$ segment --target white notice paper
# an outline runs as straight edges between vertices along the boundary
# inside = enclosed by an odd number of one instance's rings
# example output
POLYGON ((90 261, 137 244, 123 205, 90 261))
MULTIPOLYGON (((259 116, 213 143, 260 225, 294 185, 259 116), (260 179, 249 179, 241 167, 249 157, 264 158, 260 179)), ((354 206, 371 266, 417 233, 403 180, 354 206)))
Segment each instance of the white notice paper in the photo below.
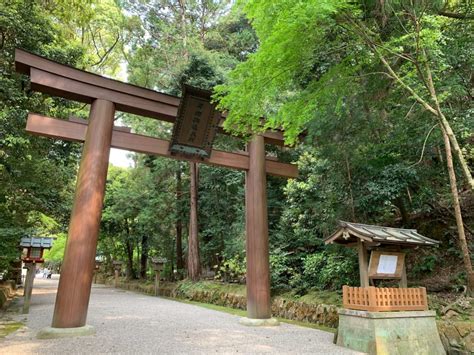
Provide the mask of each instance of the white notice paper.
POLYGON ((398 256, 394 255, 385 255, 381 254, 380 257, 377 269, 377 273, 380 274, 395 274, 397 265, 397 262, 398 256))

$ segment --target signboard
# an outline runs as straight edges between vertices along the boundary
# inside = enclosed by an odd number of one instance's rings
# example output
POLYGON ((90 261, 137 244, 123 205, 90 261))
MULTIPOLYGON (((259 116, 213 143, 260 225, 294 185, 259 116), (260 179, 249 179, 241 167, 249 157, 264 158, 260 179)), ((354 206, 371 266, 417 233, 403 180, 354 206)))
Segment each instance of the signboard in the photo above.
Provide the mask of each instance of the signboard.
POLYGON ((372 251, 369 264, 369 278, 376 279, 401 279, 404 265, 405 254, 400 252, 372 251))
POLYGON ((169 149, 171 154, 175 154, 191 156, 196 156, 202 158, 209 158, 215 134, 220 117, 220 113, 215 109, 215 105, 210 103, 211 97, 211 92, 192 87, 187 85, 183 85, 183 95, 178 109, 178 113, 173 130, 173 133, 169 149))
POLYGON ((381 256, 380 254, 379 262, 377 268, 377 274, 395 274, 396 270, 397 263, 398 257, 397 255, 388 255, 382 254, 381 256))

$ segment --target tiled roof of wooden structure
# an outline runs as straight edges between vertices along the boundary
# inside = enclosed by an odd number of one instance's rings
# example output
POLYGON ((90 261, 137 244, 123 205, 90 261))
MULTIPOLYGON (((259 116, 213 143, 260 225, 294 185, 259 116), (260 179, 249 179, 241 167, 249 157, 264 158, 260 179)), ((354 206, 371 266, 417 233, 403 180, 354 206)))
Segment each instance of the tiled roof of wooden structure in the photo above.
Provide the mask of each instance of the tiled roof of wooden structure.
POLYGON ((338 230, 329 237, 324 240, 326 244, 334 243, 343 244, 347 244, 357 242, 358 239, 368 243, 385 244, 408 246, 418 246, 422 245, 427 246, 431 246, 439 244, 440 242, 421 235, 414 229, 405 229, 379 226, 339 221, 340 226, 338 230))
POLYGON ((21 237, 20 247, 35 247, 49 249, 52 247, 53 242, 53 238, 45 237, 23 237, 22 239, 21 237))

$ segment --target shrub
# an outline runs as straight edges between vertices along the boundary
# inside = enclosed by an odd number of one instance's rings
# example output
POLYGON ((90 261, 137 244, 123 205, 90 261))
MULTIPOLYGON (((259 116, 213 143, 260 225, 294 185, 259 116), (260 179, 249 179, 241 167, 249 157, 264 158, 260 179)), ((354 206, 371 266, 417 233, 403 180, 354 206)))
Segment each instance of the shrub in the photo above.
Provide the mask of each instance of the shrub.
POLYGON ((278 290, 278 291, 290 289, 290 285, 289 280, 293 278, 296 273, 294 268, 291 265, 291 261, 288 256, 288 253, 285 253, 278 249, 270 255, 270 265, 271 287, 274 290, 278 290))
POLYGON ((356 285, 359 281, 357 258, 354 250, 345 249, 341 249, 335 252, 326 250, 322 252, 309 255, 304 259, 302 280, 303 284, 306 289, 316 288, 321 290, 325 289, 338 290, 344 285, 356 285))
POLYGON ((245 282, 246 266, 246 257, 243 258, 238 254, 233 257, 224 261, 218 271, 216 277, 216 279, 220 280, 224 282, 236 282, 243 283, 245 282))

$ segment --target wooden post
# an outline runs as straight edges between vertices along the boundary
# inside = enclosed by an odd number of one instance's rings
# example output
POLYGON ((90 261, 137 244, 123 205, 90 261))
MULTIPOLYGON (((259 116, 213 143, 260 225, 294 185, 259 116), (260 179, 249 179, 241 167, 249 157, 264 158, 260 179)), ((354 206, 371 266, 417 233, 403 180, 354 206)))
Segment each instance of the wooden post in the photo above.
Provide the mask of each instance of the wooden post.
POLYGON ((345 285, 342 286, 343 294, 343 307, 346 308, 349 304, 349 286, 345 285))
POLYGON ((367 310, 372 311, 376 311, 377 309, 377 303, 376 292, 376 288, 372 286, 369 286, 368 289, 368 305, 367 310))
POLYGON ((59 328, 65 328, 80 327, 85 325, 92 281, 95 264, 96 248, 100 225, 101 213, 103 202, 114 119, 115 105, 109 101, 98 99, 92 102, 87 131, 77 180, 75 196, 64 259, 53 316, 52 327, 59 328))
POLYGON ((117 269, 115 269, 114 272, 114 288, 117 288, 118 287, 118 283, 119 275, 120 271, 117 269))
POLYGON ((358 254, 359 264, 360 282, 360 286, 363 287, 369 287, 368 268, 368 256, 367 249, 364 243, 359 239, 357 243, 358 243, 358 254))
POLYGON ((249 169, 246 175, 246 244, 247 266, 246 284, 247 286, 247 314, 248 318, 259 319, 266 319, 271 318, 270 287, 269 258, 268 221, 266 187, 265 154, 264 138, 256 135, 248 145, 249 157, 249 169))
POLYGON ((33 286, 36 270, 36 264, 34 263, 26 263, 25 265, 27 269, 27 273, 25 279, 24 292, 23 315, 29 313, 29 310, 32 292, 33 286))
POLYGON ((160 275, 160 271, 155 271, 155 296, 158 296, 159 294, 160 275))
POLYGON ((400 288, 406 288, 408 287, 407 282, 406 265, 406 263, 404 259, 402 270, 401 279, 399 285, 400 288))

